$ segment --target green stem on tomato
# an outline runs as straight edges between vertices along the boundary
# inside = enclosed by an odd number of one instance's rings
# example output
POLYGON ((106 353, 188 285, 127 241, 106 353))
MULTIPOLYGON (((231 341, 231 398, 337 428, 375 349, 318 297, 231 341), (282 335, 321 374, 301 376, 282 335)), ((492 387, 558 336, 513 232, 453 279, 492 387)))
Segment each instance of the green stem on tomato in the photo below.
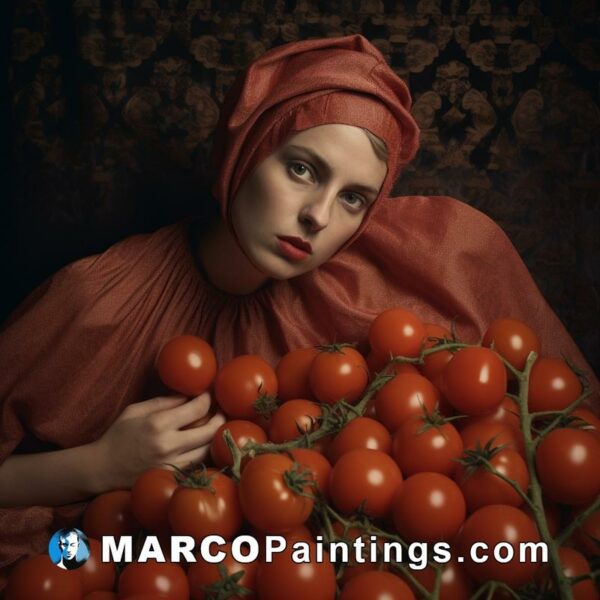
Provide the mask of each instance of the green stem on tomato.
MULTIPOLYGON (((329 515, 326 510, 320 513, 323 520, 326 534, 328 541, 332 541, 335 537, 335 533, 333 529, 333 526, 329 517, 329 515)), ((345 527, 344 534, 345 536, 346 529, 345 527)), ((324 505, 327 502, 323 502, 324 505)))
POLYGON ((531 370, 537 358, 537 353, 532 351, 527 358, 523 372, 518 372, 517 378, 519 383, 519 402, 521 426, 525 443, 526 462, 530 475, 530 489, 531 507, 535 521, 543 541, 547 545, 550 559, 550 567, 561 598, 565 600, 572 600, 571 587, 563 572, 557 547, 550 533, 544 509, 541 486, 538 480, 535 463, 535 446, 531 431, 532 419, 528 406, 529 381, 531 370))
POLYGON ((529 505, 532 509, 534 508, 532 500, 528 496, 522 489, 520 485, 514 480, 509 478, 496 469, 486 458, 480 456, 480 460, 484 465, 487 470, 507 483, 517 492, 523 501, 529 505))
MULTIPOLYGON (((346 519, 330 506, 324 503, 323 510, 344 526, 346 532, 350 527, 354 526, 362 530, 365 534, 374 535, 394 541, 399 543, 403 549, 407 550, 409 546, 402 538, 397 535, 390 533, 375 526, 369 522, 356 522, 346 519)), ((437 597, 436 593, 430 592, 414 577, 406 566, 392 561, 392 566, 398 570, 404 575, 426 600, 435 600, 437 597)), ((428 565, 435 571, 436 582, 439 578, 441 586, 441 573, 442 569, 439 564, 428 561, 428 565)))
POLYGON ((600 496, 584 510, 575 517, 575 519, 554 539, 559 546, 563 544, 578 527, 593 513, 600 508, 600 496))
POLYGON ((483 595, 488 593, 489 588, 491 587, 494 582, 487 582, 487 583, 481 586, 470 598, 470 600, 479 600, 483 595))
POLYGON ((597 569, 581 575, 570 577, 569 580, 571 585, 574 585, 582 581, 589 579, 594 583, 595 578, 600 577, 600 569, 597 569))
MULTIPOLYGON (((536 352, 530 352, 523 371, 518 370, 504 358, 500 356, 505 366, 514 376, 518 383, 518 395, 506 393, 520 408, 520 423, 524 438, 526 461, 530 476, 529 497, 517 483, 496 470, 491 464, 486 465, 491 471, 512 486, 530 507, 542 539, 548 545, 551 571, 561 597, 565 600, 572 600, 571 580, 563 574, 557 548, 596 507, 597 502, 581 513, 574 522, 562 532, 556 541, 551 538, 543 506, 542 492, 535 468, 535 451, 540 439, 554 428, 590 395, 590 390, 583 381, 583 394, 571 405, 562 412, 551 411, 558 416, 534 440, 532 436, 532 420, 545 413, 530 413, 528 409, 528 393, 530 373, 537 356, 536 352)), ((244 456, 270 452, 285 452, 294 448, 310 446, 319 439, 335 433, 352 420, 364 414, 367 404, 378 390, 395 376, 391 373, 394 363, 422 364, 428 355, 446 350, 451 351, 477 346, 453 341, 449 341, 423 349, 418 357, 392 357, 383 370, 377 373, 360 400, 354 406, 343 402, 334 408, 327 406, 320 427, 295 440, 278 444, 269 442, 264 444, 247 443, 242 450, 236 446, 228 431, 223 434, 233 457, 232 474, 239 480, 241 462, 244 456)), ((376 535, 398 542, 406 549, 407 544, 398 536, 377 528, 369 522, 365 523, 345 519, 325 502, 317 502, 328 537, 334 535, 329 515, 339 521, 346 530, 351 526, 357 526, 367 533, 376 535)), ((430 593, 410 572, 404 565, 392 563, 392 567, 400 571, 426 600, 434 600, 439 594, 442 570, 441 565, 427 562, 435 571, 434 591, 430 593)), ((487 592, 492 596, 497 589, 502 589, 515 598, 519 597, 510 587, 500 581, 492 581, 480 588, 472 598, 474 600, 482 597, 487 592)))
MULTIPOLYGON (((561 420, 563 419, 573 412, 585 399, 591 395, 592 391, 591 389, 584 389, 583 393, 572 403, 562 411, 559 411, 557 415, 539 434, 536 440, 533 441, 534 447, 536 447, 544 437, 559 425, 561 420)), ((532 416, 534 419, 541 414, 545 414, 543 413, 533 413, 532 416)))
MULTIPOLYGON (((270 442, 259 444, 255 442, 247 442, 240 451, 242 457, 250 453, 258 454, 282 452, 296 448, 306 447, 307 442, 311 445, 318 440, 327 436, 339 430, 339 417, 331 412, 326 414, 319 428, 307 433, 307 435, 282 443, 276 443, 270 442)), ((369 401, 375 393, 393 377, 384 372, 380 372, 376 376, 367 389, 360 401, 355 405, 351 406, 345 403, 340 404, 344 411, 342 426, 344 426, 352 420, 362 415, 369 401)))
POLYGON ((223 436, 224 440, 232 455, 233 460, 233 464, 231 468, 232 475, 236 482, 239 482, 241 477, 241 464, 244 453, 237 445, 234 440, 228 428, 223 431, 223 436))

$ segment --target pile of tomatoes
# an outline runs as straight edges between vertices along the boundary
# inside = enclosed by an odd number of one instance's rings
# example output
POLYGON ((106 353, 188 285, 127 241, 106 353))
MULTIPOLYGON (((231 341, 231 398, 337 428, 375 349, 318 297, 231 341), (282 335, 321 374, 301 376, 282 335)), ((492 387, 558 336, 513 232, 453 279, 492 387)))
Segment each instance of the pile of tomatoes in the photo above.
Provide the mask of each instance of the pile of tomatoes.
POLYGON ((160 377, 172 389, 192 397, 208 390, 228 419, 213 438, 210 463, 180 473, 166 467, 150 469, 139 476, 132 490, 116 490, 97 497, 87 507, 81 527, 91 541, 91 558, 76 573, 57 570, 45 555, 22 560, 8 580, 7 600, 21 600, 16 579, 52 577, 61 579, 63 600, 155 599, 184 600, 255 598, 259 600, 401 600, 415 598, 467 599, 480 592, 482 597, 509 598, 525 593, 584 599, 599 598, 592 571, 597 568, 600 539, 600 419, 581 403, 590 393, 585 379, 562 358, 544 357, 536 334, 525 324, 507 317, 490 324, 479 346, 459 343, 454 332, 439 325, 424 323, 407 309, 395 308, 382 312, 371 324, 368 339, 370 350, 365 357, 350 343, 297 349, 283 356, 275 368, 257 355, 238 356, 219 369, 211 346, 194 336, 176 337, 164 346, 156 362, 160 377), (401 563, 383 560, 379 550, 376 562, 332 561, 297 563, 292 560, 292 544, 304 541, 314 557, 318 543, 361 538, 381 546, 386 541, 400 541, 405 544, 447 542, 453 557, 445 564, 430 563, 424 569, 411 568, 408 554, 401 563), (135 535, 141 543, 146 534, 157 535, 168 558, 170 535, 189 535, 199 542, 209 534, 226 539, 224 562, 211 565, 198 551, 195 563, 134 562, 122 565, 100 562, 100 537, 135 535), (251 563, 238 563, 232 555, 232 541, 241 534, 252 534, 261 544, 260 557, 251 563), (520 542, 549 542, 551 563, 519 559, 520 542), (287 549, 264 561, 264 536, 276 534, 287 539, 287 549), (480 541, 489 547, 487 562, 475 562, 469 551, 480 541), (506 563, 491 554, 497 543, 516 555, 506 563))

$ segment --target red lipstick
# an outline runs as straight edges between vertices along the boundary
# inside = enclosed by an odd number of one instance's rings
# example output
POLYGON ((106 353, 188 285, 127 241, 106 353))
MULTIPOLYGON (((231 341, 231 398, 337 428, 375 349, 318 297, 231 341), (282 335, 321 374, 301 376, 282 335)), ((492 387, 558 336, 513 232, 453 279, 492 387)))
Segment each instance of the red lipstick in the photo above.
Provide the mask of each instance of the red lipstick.
POLYGON ((312 253, 312 247, 308 242, 298 237, 288 236, 278 236, 278 244, 281 251, 290 259, 298 261, 303 260, 312 253))

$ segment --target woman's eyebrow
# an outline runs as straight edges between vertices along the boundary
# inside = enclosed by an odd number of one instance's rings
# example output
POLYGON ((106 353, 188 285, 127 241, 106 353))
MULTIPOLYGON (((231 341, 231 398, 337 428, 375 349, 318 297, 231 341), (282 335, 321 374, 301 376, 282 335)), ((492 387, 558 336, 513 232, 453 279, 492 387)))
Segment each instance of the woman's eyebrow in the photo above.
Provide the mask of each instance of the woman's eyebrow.
MULTIPOLYGON (((312 149, 305 146, 290 144, 287 149, 303 152, 316 164, 319 169, 329 175, 332 173, 332 169, 325 159, 312 149)), ((350 184, 350 187, 359 190, 365 193, 370 193, 377 197, 379 191, 373 187, 358 183, 350 184)))

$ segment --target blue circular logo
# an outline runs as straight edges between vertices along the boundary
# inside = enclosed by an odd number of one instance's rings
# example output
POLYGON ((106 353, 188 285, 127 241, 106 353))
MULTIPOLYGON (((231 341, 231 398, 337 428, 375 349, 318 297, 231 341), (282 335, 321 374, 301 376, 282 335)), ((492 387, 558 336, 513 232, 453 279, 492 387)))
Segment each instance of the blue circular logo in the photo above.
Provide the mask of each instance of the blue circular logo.
POLYGON ((75 528, 66 528, 56 531, 49 540, 48 549, 48 553, 51 560, 57 567, 68 570, 73 570, 78 568, 86 562, 90 554, 90 549, 87 536, 80 530, 75 528))

